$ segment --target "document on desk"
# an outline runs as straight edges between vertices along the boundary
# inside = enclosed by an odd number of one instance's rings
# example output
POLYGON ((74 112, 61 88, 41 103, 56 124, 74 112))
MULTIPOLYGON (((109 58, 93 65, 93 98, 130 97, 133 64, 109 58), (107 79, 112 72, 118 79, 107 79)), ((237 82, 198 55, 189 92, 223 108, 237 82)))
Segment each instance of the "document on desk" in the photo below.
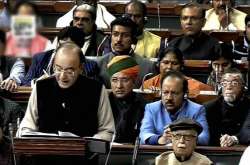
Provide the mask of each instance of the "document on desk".
POLYGON ((74 134, 70 132, 66 132, 58 131, 57 135, 56 133, 48 133, 33 131, 29 132, 24 132, 22 133, 22 137, 59 137, 72 138, 76 138, 80 136, 74 134))

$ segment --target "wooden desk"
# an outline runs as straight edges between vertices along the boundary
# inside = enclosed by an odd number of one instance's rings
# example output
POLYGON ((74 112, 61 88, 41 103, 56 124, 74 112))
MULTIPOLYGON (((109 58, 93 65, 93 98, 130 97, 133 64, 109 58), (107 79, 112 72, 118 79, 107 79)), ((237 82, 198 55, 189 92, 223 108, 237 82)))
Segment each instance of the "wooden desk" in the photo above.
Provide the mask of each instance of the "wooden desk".
POLYGON ((18 155, 20 154, 31 155, 77 155, 81 156, 85 155, 85 146, 86 142, 85 139, 73 138, 14 138, 14 153, 18 155))
MULTIPOLYGON (((45 154, 50 155, 58 154, 67 155, 76 155, 82 156, 85 150, 83 150, 83 144, 81 140, 76 140, 76 141, 72 139, 61 141, 61 139, 56 140, 56 138, 52 143, 48 144, 46 140, 44 142, 35 140, 23 139, 14 139, 14 143, 15 153, 19 155, 25 154, 30 156, 35 155, 41 155, 45 154), (58 151, 51 149, 51 146, 55 147, 59 149, 58 151), (72 146, 69 145, 72 144, 72 146)), ((238 147, 223 148, 219 147, 197 146, 196 151, 207 156, 215 163, 227 165, 233 165, 238 164, 240 158, 243 152, 246 147, 242 146, 238 147)), ((113 145, 112 148, 110 157, 109 164, 131 165, 132 157, 134 146, 132 145, 113 145)), ((142 145, 139 147, 137 159, 138 165, 142 165, 151 164, 154 162, 154 158, 161 153, 167 151, 171 151, 172 149, 171 147, 161 146, 156 146, 142 145)), ((99 155, 99 164, 101 165, 105 163, 106 157, 105 155, 99 155)))

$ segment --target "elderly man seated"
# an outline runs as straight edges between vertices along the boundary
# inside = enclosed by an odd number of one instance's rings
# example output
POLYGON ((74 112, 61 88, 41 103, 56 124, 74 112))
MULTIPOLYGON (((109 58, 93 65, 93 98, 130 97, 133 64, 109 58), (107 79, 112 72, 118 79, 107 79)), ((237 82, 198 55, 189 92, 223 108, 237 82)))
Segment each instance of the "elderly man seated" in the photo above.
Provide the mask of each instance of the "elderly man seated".
POLYGON ((139 133, 140 124, 143 117, 146 102, 141 95, 132 91, 135 85, 136 80, 139 72, 139 66, 136 62, 132 57, 125 55, 121 56, 116 56, 109 62, 107 70, 110 76, 111 86, 112 91, 109 95, 109 97, 115 122, 116 130, 116 136, 115 141, 122 143, 134 143, 135 140, 139 133))
POLYGON ((247 120, 247 116, 250 110, 249 100, 245 94, 246 91, 245 86, 245 82, 241 73, 239 70, 232 68, 234 69, 228 69, 222 76, 221 80, 222 92, 222 96, 221 96, 215 100, 208 102, 205 106, 207 110, 207 119, 211 136, 210 141, 210 145, 214 145, 218 146, 227 147, 232 146, 236 144, 243 144, 248 142, 249 140, 248 136, 249 128, 244 124, 247 120))
POLYGON ((157 157, 156 156, 155 163, 157 165, 207 165, 211 165, 212 163, 210 159, 205 156, 198 153, 194 151, 196 147, 197 139, 198 135, 202 132, 202 128, 200 124, 192 120, 187 118, 183 118, 183 119, 178 120, 169 125, 169 127, 171 131, 171 137, 173 145, 173 151, 170 151, 163 153, 157 157))
POLYGON ((184 77, 182 73, 175 71, 168 71, 166 75, 162 77, 161 82, 161 100, 146 105, 145 110, 144 119, 143 117, 140 135, 141 141, 144 144, 149 144, 153 145, 162 144, 166 144, 171 142, 168 131, 167 126, 173 122, 178 119, 185 118, 190 118, 198 122, 202 125, 203 129, 202 133, 198 136, 198 144, 203 145, 207 145, 209 141, 209 136, 208 127, 205 114, 205 110, 204 106, 195 103, 185 98, 185 96, 188 91, 187 85, 187 81, 184 77))

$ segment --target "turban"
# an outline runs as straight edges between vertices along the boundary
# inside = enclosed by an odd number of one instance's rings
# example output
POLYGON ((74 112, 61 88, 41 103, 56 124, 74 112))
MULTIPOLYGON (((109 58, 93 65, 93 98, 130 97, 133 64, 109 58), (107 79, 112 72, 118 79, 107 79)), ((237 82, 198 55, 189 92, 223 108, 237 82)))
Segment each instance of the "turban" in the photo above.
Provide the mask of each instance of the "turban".
POLYGON ((131 56, 125 55, 120 55, 112 58, 112 60, 108 63, 107 67, 107 71, 110 77, 112 77, 112 75, 118 72, 121 72, 134 78, 136 78, 138 74, 139 70, 139 67, 137 63, 131 56))

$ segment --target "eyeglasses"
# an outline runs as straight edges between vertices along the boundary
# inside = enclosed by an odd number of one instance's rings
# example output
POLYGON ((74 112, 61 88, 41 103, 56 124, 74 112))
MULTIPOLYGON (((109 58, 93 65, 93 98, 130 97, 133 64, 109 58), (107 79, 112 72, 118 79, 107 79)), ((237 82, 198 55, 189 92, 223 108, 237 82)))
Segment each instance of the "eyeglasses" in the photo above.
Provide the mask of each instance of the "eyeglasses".
POLYGON ((239 82, 234 80, 235 81, 228 81, 224 80, 221 82, 221 86, 225 87, 230 85, 234 87, 237 87, 241 85, 239 84, 243 84, 239 82))
POLYGON ((91 19, 87 17, 80 17, 74 16, 73 19, 75 21, 90 22, 91 19))
POLYGON ((189 135, 177 134, 172 134, 173 139, 176 140, 180 140, 183 136, 183 140, 188 141, 190 141, 197 137, 198 136, 193 135, 189 135))
POLYGON ((63 69, 58 67, 54 67, 53 70, 56 75, 61 75, 63 72, 66 76, 73 77, 75 75, 75 71, 71 69, 63 69))

